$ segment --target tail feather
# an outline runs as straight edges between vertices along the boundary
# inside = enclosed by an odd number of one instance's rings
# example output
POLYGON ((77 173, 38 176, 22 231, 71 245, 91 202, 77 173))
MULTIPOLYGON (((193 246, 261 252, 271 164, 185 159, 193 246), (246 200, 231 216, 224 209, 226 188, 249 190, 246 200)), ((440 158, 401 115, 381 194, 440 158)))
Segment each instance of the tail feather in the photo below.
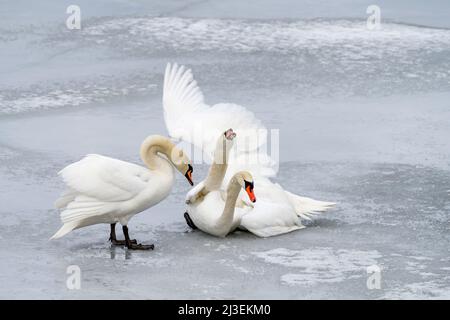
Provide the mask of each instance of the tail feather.
POLYGON ((71 221, 73 222, 65 223, 50 239, 50 240, 57 239, 62 237, 78 227, 78 221, 71 221))
POLYGON ((73 190, 69 189, 68 189, 55 201, 54 206, 59 209, 63 209, 71 202, 76 198, 77 194, 77 192, 73 190))
POLYGON ((291 232, 297 230, 305 228, 304 226, 300 225, 295 225, 291 226, 273 226, 260 229, 246 228, 248 231, 254 234, 259 237, 265 238, 279 235, 291 232))
POLYGON ((91 218, 95 218, 95 222, 98 218, 98 217, 108 212, 109 208, 104 202, 96 201, 95 199, 77 195, 74 199, 72 193, 67 193, 57 200, 57 204, 62 211, 60 215, 63 225, 50 239, 57 239, 65 235, 71 231, 80 227, 92 224, 91 218), (70 197, 71 201, 67 203, 67 202, 70 197))
POLYGON ((86 210, 82 209, 78 210, 71 210, 66 214, 68 215, 63 215, 64 213, 61 216, 63 223, 69 223, 69 222, 81 220, 90 218, 101 214, 100 210, 96 208, 92 208, 94 209, 86 210))
POLYGON ((299 217, 309 220, 316 215, 320 214, 332 208, 336 203, 330 202, 320 201, 305 197, 302 197, 286 191, 286 195, 287 194, 290 200, 293 205, 296 212, 299 217))
POLYGON ((103 203, 95 203, 86 204, 73 202, 61 214, 61 219, 63 223, 67 223, 76 220, 80 220, 89 218, 102 215, 108 211, 106 207, 103 203))

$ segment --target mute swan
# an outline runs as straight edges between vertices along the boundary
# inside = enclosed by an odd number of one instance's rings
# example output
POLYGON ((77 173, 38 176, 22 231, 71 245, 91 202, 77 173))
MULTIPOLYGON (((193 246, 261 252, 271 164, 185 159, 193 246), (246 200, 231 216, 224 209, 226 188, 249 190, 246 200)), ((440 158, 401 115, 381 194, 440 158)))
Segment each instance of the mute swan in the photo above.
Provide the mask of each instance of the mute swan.
MULTIPOLYGON (((238 171, 250 171, 258 188, 258 206, 264 203, 270 204, 271 209, 266 211, 260 211, 261 216, 248 215, 241 221, 251 225, 257 225, 260 229, 258 235, 266 237, 285 233, 304 227, 292 218, 299 217, 309 220, 311 216, 318 214, 332 207, 335 203, 319 201, 297 195, 285 190, 279 184, 271 182, 270 178, 275 176, 274 162, 263 148, 267 140, 267 130, 252 112, 239 105, 228 103, 222 103, 211 106, 205 104, 203 94, 194 79, 191 70, 184 67, 168 63, 165 71, 163 97, 164 119, 170 136, 190 143, 201 149, 207 157, 213 158, 216 145, 215 138, 226 129, 232 127, 241 140, 246 142, 230 150, 228 168, 221 183, 221 188, 225 189, 232 176, 238 171), (269 212, 282 212, 286 210, 294 214, 283 214, 285 220, 279 221, 277 215, 270 216, 269 212), (278 221, 275 225, 274 221, 278 221)), ((242 192, 239 196, 240 202, 250 204, 242 192)), ((200 191, 204 184, 202 183, 192 190, 200 191)))
POLYGON ((143 142, 140 149, 140 157, 148 168, 100 155, 94 154, 88 155, 78 162, 73 163, 62 169, 59 173, 67 187, 67 191, 56 201, 55 206, 61 210, 61 218, 63 225, 50 239, 57 239, 76 229, 94 224, 107 223, 111 225, 110 240, 114 245, 125 245, 130 249, 153 249, 154 245, 147 245, 137 244, 137 240, 131 240, 128 233, 128 222, 134 215, 155 205, 167 197, 174 183, 175 178, 173 166, 186 177, 189 183, 193 186, 192 175, 193 169, 187 156, 167 138, 159 135, 153 135, 146 138, 143 142), (125 240, 116 240, 115 226, 118 221, 122 225, 125 240))
POLYGON ((201 200, 189 205, 187 213, 193 219, 193 223, 201 230, 209 234, 219 237, 224 237, 238 227, 240 221, 239 217, 244 215, 253 208, 249 206, 241 207, 236 206, 239 194, 242 188, 246 191, 251 201, 256 203, 256 199, 253 190, 253 178, 249 172, 243 171, 237 173, 231 178, 226 191, 226 200, 224 201, 219 190, 208 192, 201 200))
MULTIPOLYGON (((252 203, 249 203, 238 198, 240 189, 234 190, 230 181, 226 193, 220 188, 228 166, 230 152, 236 135, 233 130, 229 129, 219 137, 216 146, 213 162, 209 170, 207 178, 201 182, 194 188, 189 191, 186 197, 187 210, 184 216, 188 225, 194 229, 198 228, 207 233, 218 236, 224 236, 237 228, 246 230, 258 236, 263 237, 289 232, 303 228, 297 215, 292 206, 285 205, 279 199, 265 198, 255 204, 255 197, 253 193, 253 179, 247 178, 244 189, 247 193, 252 203), (222 214, 222 218, 218 220, 224 201, 226 204, 222 214), (231 203, 237 208, 234 212, 230 210, 231 203)), ((251 177, 251 173, 245 173, 247 177, 251 177)))

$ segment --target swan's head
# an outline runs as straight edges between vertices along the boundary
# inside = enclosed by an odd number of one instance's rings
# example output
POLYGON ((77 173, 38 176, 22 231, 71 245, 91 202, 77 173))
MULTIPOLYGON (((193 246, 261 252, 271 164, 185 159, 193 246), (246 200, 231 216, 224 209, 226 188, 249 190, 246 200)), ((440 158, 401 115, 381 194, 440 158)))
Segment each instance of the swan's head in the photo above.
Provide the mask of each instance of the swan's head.
POLYGON ((236 137, 236 133, 234 132, 232 128, 229 129, 224 132, 224 138, 227 140, 231 141, 236 137))
POLYGON ((237 174, 236 175, 237 181, 246 192, 248 194, 250 201, 255 202, 256 202, 256 198, 254 192, 254 184, 252 175, 248 172, 246 171, 242 171, 237 174))
POLYGON ((234 138, 236 137, 236 133, 230 128, 221 134, 218 139, 216 144, 216 148, 214 152, 214 162, 217 164, 225 164, 228 162, 228 158, 231 150, 234 144, 234 138))
POLYGON ((183 150, 177 148, 173 148, 172 151, 171 156, 171 160, 174 165, 179 172, 185 176, 189 183, 190 183, 192 187, 194 184, 192 176, 193 170, 190 160, 186 155, 183 150))

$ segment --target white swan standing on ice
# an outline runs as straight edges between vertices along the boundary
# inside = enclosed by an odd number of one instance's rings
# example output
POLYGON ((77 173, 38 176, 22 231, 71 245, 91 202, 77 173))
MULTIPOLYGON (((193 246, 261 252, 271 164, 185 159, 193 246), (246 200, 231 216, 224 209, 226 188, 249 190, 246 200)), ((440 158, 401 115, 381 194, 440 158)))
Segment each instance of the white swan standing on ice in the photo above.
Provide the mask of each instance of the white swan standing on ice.
MULTIPOLYGON (((239 171, 250 171, 257 186, 258 200, 257 206, 263 206, 268 210, 261 210, 258 215, 250 214, 243 216, 242 222, 253 228, 258 236, 265 237, 286 233, 303 227, 297 217, 307 219, 330 208, 335 203, 319 201, 296 195, 285 190, 278 184, 272 182, 270 178, 275 176, 274 163, 262 147, 267 141, 267 130, 252 112, 239 105, 228 103, 222 103, 211 106, 205 104, 202 92, 193 77, 191 70, 184 67, 169 63, 165 69, 163 100, 165 122, 170 136, 193 144, 203 151, 205 155, 212 159, 216 148, 217 137, 227 129, 233 128, 240 140, 245 142, 230 150, 227 170, 221 183, 221 188, 225 190, 230 180, 239 171), (273 212, 283 212, 282 217, 273 212)), ((238 198, 238 202, 249 203, 242 191, 238 198)), ((198 185, 195 190, 200 191, 202 186, 198 185)))
POLYGON ((193 169, 188 158, 183 151, 175 146, 169 138, 157 135, 153 135, 146 138, 143 142, 140 149, 140 155, 147 168, 130 163, 96 154, 88 155, 81 160, 69 165, 59 172, 67 187, 66 192, 56 201, 55 206, 61 210, 61 218, 63 225, 50 239, 57 239, 76 229, 95 224, 106 223, 111 225, 110 240, 114 245, 125 245, 130 249, 153 249, 154 245, 147 245, 137 244, 137 240, 131 240, 128 233, 128 222, 134 215, 155 205, 167 197, 171 190, 175 180, 173 166, 185 176, 191 185, 193 185, 192 178, 193 169), (124 240, 116 240, 115 226, 118 222, 123 226, 124 240))

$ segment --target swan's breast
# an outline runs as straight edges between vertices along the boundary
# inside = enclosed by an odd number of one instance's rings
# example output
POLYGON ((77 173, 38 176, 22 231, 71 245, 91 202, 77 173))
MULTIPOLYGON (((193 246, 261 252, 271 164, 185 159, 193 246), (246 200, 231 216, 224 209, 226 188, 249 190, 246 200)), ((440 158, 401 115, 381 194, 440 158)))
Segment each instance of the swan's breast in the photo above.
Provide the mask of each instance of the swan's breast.
POLYGON ((192 219, 197 226, 201 229, 201 226, 204 225, 210 226, 214 224, 221 215, 223 211, 224 207, 224 203, 220 196, 220 192, 211 192, 202 198, 202 201, 198 201, 188 206, 188 211, 192 219))
POLYGON ((125 203, 123 203, 123 210, 134 214, 149 208, 157 204, 166 198, 169 194, 173 186, 175 180, 173 175, 165 175, 160 173, 146 172, 144 173, 140 173, 139 176, 142 182, 146 184, 145 188, 140 191, 136 196, 125 203))

